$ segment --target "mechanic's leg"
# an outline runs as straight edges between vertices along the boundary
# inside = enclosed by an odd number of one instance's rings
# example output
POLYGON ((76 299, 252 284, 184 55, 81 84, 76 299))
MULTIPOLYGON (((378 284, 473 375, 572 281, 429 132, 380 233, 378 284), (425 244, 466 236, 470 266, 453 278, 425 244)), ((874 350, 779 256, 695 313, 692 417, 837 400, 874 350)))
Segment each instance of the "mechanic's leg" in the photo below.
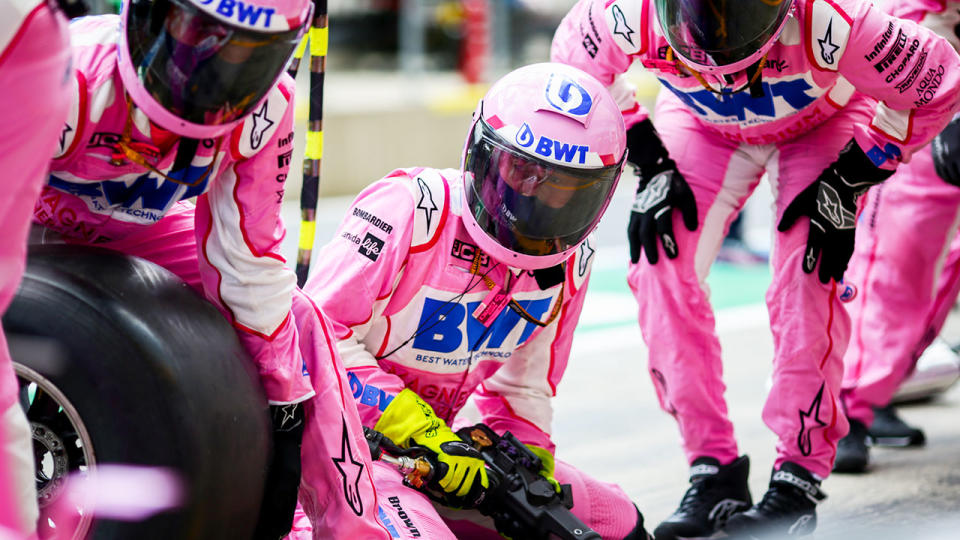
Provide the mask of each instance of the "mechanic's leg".
POLYGON ((661 256, 656 264, 651 266, 642 254, 639 263, 630 265, 628 276, 629 285, 639 304, 639 323, 649 351, 649 368, 662 408, 677 418, 688 463, 705 456, 715 458, 722 464, 729 464, 739 456, 724 397, 720 344, 715 331, 715 320, 705 279, 730 223, 758 182, 762 172, 754 156, 734 143, 704 130, 683 106, 662 92, 656 114, 658 131, 671 156, 689 184, 697 203, 699 226, 693 233, 686 229, 678 211, 674 212, 674 228, 679 254, 677 260, 661 256))
MULTIPOLYGON (((384 523, 378 522, 377 491, 374 486, 372 461, 355 404, 336 345, 334 332, 317 305, 298 289, 294 293, 293 313, 299 336, 299 346, 316 395, 304 403, 306 416, 302 450, 303 465, 300 500, 314 527, 314 538, 390 538, 384 523)), ((387 509, 387 503, 381 498, 381 507, 387 509)))
MULTIPOLYGON (((837 295, 837 283, 821 284, 816 273, 804 274, 801 263, 805 253, 810 221, 803 219, 786 232, 775 234, 772 258, 773 279, 766 296, 774 342, 773 384, 763 410, 764 423, 778 436, 775 470, 788 460, 823 479, 829 474, 835 455, 837 441, 847 433, 848 426, 838 400, 843 368, 842 359, 850 336, 850 320, 837 295)), ((834 161, 842 148, 853 136, 853 122, 869 123, 871 107, 864 99, 855 99, 812 131, 779 145, 779 156, 771 159, 768 173, 775 200, 775 225, 788 205, 834 161)))
POLYGON ((935 173, 929 147, 915 153, 911 162, 900 166, 894 176, 870 191, 858 223, 855 252, 846 281, 858 288, 858 294, 847 306, 852 322, 852 333, 846 355, 842 398, 848 418, 856 419, 869 428, 873 419, 872 407, 886 405, 925 347, 936 334, 933 319, 945 314, 955 299, 958 280, 956 257, 952 257, 953 267, 945 266, 960 219, 960 189, 941 180, 935 173))
MULTIPOLYGON (((594 479, 563 461, 556 460, 555 477, 560 484, 571 484, 574 499, 573 514, 605 539, 632 539, 646 540, 643 517, 629 498, 619 486, 594 479)), ((492 539, 502 538, 496 531, 493 521, 477 511, 456 510, 447 508, 439 508, 439 512, 458 538, 487 538, 492 539)))
MULTIPOLYGON (((66 117, 69 100, 69 40, 65 18, 44 2, 4 4, 2 12, 13 35, 5 34, 0 53, 0 136, 0 169, 5 176, 0 197, 0 315, 6 310, 16 291, 25 267, 27 236, 34 202, 38 195, 66 117)), ((31 434, 17 399, 18 388, 6 342, 0 329, 0 452, 0 531, 7 529, 22 537, 36 532, 37 509, 31 434)))
MULTIPOLYGON (((372 476, 377 487, 378 503, 371 509, 377 516, 390 538, 409 539, 455 539, 450 529, 444 524, 430 500, 423 494, 403 484, 403 477, 394 466, 378 461, 372 464, 372 476)), ((287 538, 293 540, 307 540, 314 537, 306 513, 298 506, 292 533, 287 538)), ((322 536, 322 538, 352 538, 346 534, 331 536, 322 536)), ((367 537, 355 536, 357 540, 367 537)))
POLYGON ((955 232, 953 239, 948 249, 947 254, 943 262, 934 302, 929 318, 929 323, 913 355, 918 358, 940 332, 948 315, 955 304, 960 293, 960 233, 955 232))

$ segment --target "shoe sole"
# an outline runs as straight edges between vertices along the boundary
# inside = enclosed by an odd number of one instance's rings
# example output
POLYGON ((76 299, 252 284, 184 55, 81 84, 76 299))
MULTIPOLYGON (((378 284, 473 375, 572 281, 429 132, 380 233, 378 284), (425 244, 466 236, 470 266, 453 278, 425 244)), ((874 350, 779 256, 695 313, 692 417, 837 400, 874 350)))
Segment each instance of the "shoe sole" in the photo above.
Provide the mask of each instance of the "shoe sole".
POLYGON ((883 447, 903 448, 910 447, 919 447, 925 445, 925 436, 875 436, 871 435, 867 437, 872 446, 883 447))

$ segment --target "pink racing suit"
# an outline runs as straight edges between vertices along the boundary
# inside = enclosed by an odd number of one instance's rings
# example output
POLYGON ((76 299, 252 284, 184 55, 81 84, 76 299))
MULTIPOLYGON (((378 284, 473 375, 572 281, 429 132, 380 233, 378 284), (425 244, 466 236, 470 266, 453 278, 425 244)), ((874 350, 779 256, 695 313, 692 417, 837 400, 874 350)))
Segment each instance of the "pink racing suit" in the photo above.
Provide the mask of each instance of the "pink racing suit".
MULTIPOLYGON (((399 169, 365 189, 352 204, 335 235, 317 257, 325 262, 303 288, 334 321, 339 346, 363 424, 373 427, 393 398, 407 387, 432 406, 437 415, 456 428, 457 413, 472 396, 484 423, 499 433, 510 431, 525 443, 553 451, 551 399, 567 365, 574 328, 579 317, 594 251, 589 238, 565 264, 565 280, 542 290, 530 272, 511 269, 479 250, 462 223, 462 174, 455 169, 399 169), (491 291, 482 276, 502 286, 509 271, 514 275, 511 295, 535 320, 552 321, 541 327, 507 307, 486 327, 475 318, 475 310, 491 291)), ((385 479, 377 482, 381 506, 402 537, 412 537, 411 526, 424 538, 442 538, 477 530, 471 522, 484 523, 477 511, 449 513, 449 509, 435 508, 422 494, 402 486, 399 472, 377 463, 385 479), (438 518, 438 511, 445 515, 446 525, 438 518)), ((559 482, 573 484, 574 514, 606 538, 623 538, 637 526, 637 511, 619 486, 599 482, 558 459, 555 476, 559 482)), ((487 528, 487 536, 498 537, 487 528)))
POLYGON ((219 308, 238 331, 242 344, 252 354, 271 405, 306 402, 301 501, 315 525, 317 537, 356 535, 363 538, 384 538, 388 534, 376 519, 369 453, 355 409, 350 402, 349 387, 327 323, 318 308, 297 289, 294 275, 279 252, 285 229, 279 214, 293 145, 293 81, 285 74, 257 110, 225 137, 202 141, 186 172, 171 172, 179 138, 159 129, 127 101, 116 63, 120 17, 109 15, 76 20, 71 26, 77 87, 48 180, 35 207, 35 220, 73 243, 93 244, 147 259, 172 271, 219 308), (132 117, 132 144, 168 179, 126 160, 117 166, 111 162, 116 144, 128 123, 132 117), (196 207, 186 200, 196 196, 196 207))
MULTIPOLYGON (((797 0, 781 34, 768 52, 762 75, 763 97, 744 92, 717 96, 670 58, 669 47, 660 30, 652 0, 581 0, 564 19, 553 41, 552 59, 577 66, 606 83, 621 106, 628 128, 648 116, 622 75, 636 59, 664 85, 656 106, 655 125, 667 149, 694 193, 700 220, 699 229, 689 232, 676 212, 673 221, 680 257, 651 265, 644 259, 630 267, 628 281, 639 303, 639 323, 649 350, 649 367, 662 407, 678 420, 687 460, 709 455, 727 464, 739 455, 725 400, 720 348, 705 278, 730 224, 765 172, 774 191, 776 223, 790 202, 826 168, 853 137, 875 164, 890 169, 932 138, 944 126, 960 102, 960 59, 947 42, 912 22, 895 19, 864 0, 797 0)), ((800 268, 808 233, 803 225, 775 235, 772 257, 773 281, 766 295, 774 341, 773 385, 762 414, 765 422, 778 436, 776 467, 791 460, 823 478, 830 472, 837 442, 849 428, 838 408, 843 356, 849 336, 849 320, 837 297, 835 284, 824 286, 800 268)), ((734 78, 738 88, 747 83, 742 72, 734 78)))
MULTIPOLYGON (((69 104, 69 39, 66 20, 46 2, 39 0, 0 0, 0 106, 0 114, 4 120, 0 133, 0 170, 4 171, 6 188, 0 195, 0 229, 2 236, 0 247, 0 315, 7 309, 15 293, 25 266, 27 233, 29 229, 31 204, 38 196, 69 104)), ((31 433, 18 401, 19 390, 4 334, 0 328, 0 531, 6 529, 23 538, 34 533, 38 514, 35 485, 31 433)))
MULTIPOLYGON (((900 384, 913 368, 920 355, 938 333, 960 289, 960 239, 956 236, 960 222, 960 188, 946 183, 935 172, 928 147, 915 153, 912 161, 901 166, 893 177, 870 191, 857 228, 855 250, 845 281, 854 286, 858 294, 846 305, 853 323, 851 338, 844 361, 845 367, 841 398, 848 417, 856 419, 868 426, 873 422, 873 407, 887 405, 900 384)), ((960 1, 898 0, 887 7, 894 15, 916 21, 940 34, 960 50, 956 27, 960 22, 960 1)))

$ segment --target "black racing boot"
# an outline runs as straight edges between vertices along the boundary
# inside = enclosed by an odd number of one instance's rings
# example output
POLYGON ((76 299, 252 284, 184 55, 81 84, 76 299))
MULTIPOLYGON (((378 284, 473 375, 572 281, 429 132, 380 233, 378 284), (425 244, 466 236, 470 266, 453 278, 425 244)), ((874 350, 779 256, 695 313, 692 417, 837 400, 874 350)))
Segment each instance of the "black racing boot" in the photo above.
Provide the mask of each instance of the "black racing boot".
POLYGON ((816 505, 827 497, 820 489, 820 481, 803 467, 791 462, 784 462, 779 469, 773 471, 768 490, 761 501, 746 511, 732 516, 727 522, 724 532, 730 537, 740 539, 765 539, 809 535, 816 529, 816 505))
POLYGON ((923 431, 907 424, 899 417, 893 404, 880 408, 874 408, 875 418, 868 431, 869 436, 873 445, 878 446, 904 447, 913 446, 921 446, 925 444, 925 435, 923 431))
POLYGON ((671 540, 679 538, 695 538, 708 537, 721 528, 732 514, 745 510, 753 503, 748 488, 749 459, 745 454, 728 465, 720 465, 718 461, 711 457, 701 457, 696 459, 691 466, 690 486, 681 500, 679 508, 655 529, 654 536, 657 540, 671 540))
POLYGON ((863 423, 855 419, 849 418, 850 432, 838 442, 835 462, 833 468, 833 472, 842 473, 861 473, 866 471, 869 461, 869 449, 867 445, 868 431, 863 423))

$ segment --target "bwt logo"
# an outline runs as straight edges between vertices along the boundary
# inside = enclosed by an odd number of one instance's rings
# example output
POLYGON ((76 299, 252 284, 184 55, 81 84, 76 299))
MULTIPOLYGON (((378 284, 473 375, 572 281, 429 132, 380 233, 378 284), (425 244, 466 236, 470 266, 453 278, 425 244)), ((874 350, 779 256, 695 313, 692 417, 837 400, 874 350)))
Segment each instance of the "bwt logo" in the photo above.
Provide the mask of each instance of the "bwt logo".
POLYGON ((548 103, 557 110, 569 116, 576 118, 581 121, 585 121, 585 117, 591 111, 593 104, 592 97, 579 83, 561 74, 553 73, 548 80, 545 92, 545 96, 548 103))
POLYGON ((354 398, 364 405, 378 408, 381 412, 386 410, 387 406, 391 403, 395 396, 387 393, 383 390, 371 384, 364 385, 354 373, 347 371, 350 388, 354 398))
MULTIPOLYGON (((461 348, 465 329, 470 351, 477 351, 485 342, 488 349, 495 349, 503 347, 505 341, 521 321, 520 316, 512 309, 504 309, 491 325, 489 330, 472 315, 481 302, 471 302, 465 305, 426 297, 418 327, 418 332, 413 343, 413 348, 442 353, 451 353, 461 348)), ((526 310, 532 317, 540 319, 548 309, 553 298, 545 298, 533 300, 517 300, 518 304, 526 310)), ((516 343, 516 347, 523 344, 538 326, 524 320, 525 325, 516 343)))
POLYGON ((518 145, 524 148, 530 148, 536 142, 534 149, 535 153, 548 158, 561 162, 571 163, 575 160, 581 164, 585 163, 585 157, 590 150, 589 146, 564 143, 545 136, 536 137, 527 123, 523 123, 515 138, 518 145))
POLYGON ((686 91, 677 89, 661 78, 661 83, 698 114, 702 116, 709 116, 709 112, 724 118, 746 121, 748 111, 756 116, 773 118, 786 113, 804 109, 818 98, 807 93, 812 87, 805 79, 780 81, 772 83, 762 82, 763 96, 755 98, 749 92, 727 93, 717 96, 707 90, 686 91), (779 105, 777 97, 787 106, 779 105))
MULTIPOLYGON (((216 12, 225 17, 237 20, 239 23, 251 26, 256 26, 261 15, 265 16, 261 27, 269 29, 272 15, 275 13, 275 8, 254 7, 238 0, 218 0, 216 12)), ((211 4, 216 0, 201 0, 201 5, 207 5, 211 4)))

